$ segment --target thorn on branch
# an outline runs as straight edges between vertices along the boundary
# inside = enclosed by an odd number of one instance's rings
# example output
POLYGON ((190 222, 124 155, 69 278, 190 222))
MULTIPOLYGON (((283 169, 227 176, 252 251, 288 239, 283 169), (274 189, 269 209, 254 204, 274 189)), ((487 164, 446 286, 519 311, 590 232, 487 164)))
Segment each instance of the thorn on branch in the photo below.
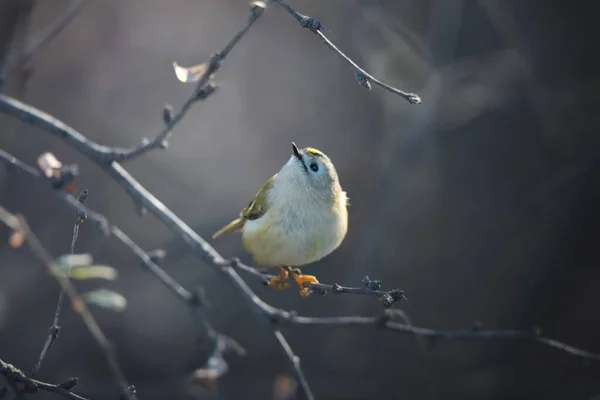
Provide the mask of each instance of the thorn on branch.
POLYGON ((370 91, 372 90, 372 87, 370 82, 366 75, 357 69, 354 70, 355 76, 359 84, 364 87, 370 91))
POLYGON ((134 385, 129 385, 120 395, 120 400, 126 400, 131 399, 135 400, 137 398, 136 396, 137 394, 136 389, 134 385))
POLYGON ((362 281, 364 287, 370 290, 379 290, 381 287, 381 280, 372 280, 367 276, 365 276, 362 281))
POLYGON ((37 393, 39 390, 39 386, 34 382, 30 380, 26 380, 24 383, 24 385, 21 391, 23 393, 37 393))
POLYGON ((57 385, 57 386, 61 388, 69 391, 75 387, 77 385, 78 381, 78 377, 71 377, 65 381, 57 385))
MULTIPOLYGON (((82 224, 87 218, 87 214, 79 210, 77 210, 76 213, 76 219, 75 224, 78 226, 82 224)), ((87 189, 85 189, 78 195, 78 200, 80 203, 84 203, 88 197, 89 193, 87 189)))
POLYGON ((152 262, 157 263, 164 259, 166 256, 166 251, 162 249, 154 249, 156 250, 152 250, 147 253, 150 258, 152 262))
POLYGON ((196 94, 196 99, 199 100, 204 100, 212 94, 218 89, 217 85, 213 83, 210 83, 198 90, 196 94))
POLYGON ((136 212, 139 216, 143 218, 144 217, 147 215, 147 208, 140 202, 136 202, 135 205, 136 212))
POLYGON ((193 291, 190 301, 194 306, 195 307, 200 307, 204 309, 210 308, 212 306, 208 300, 207 299, 205 291, 202 287, 198 287, 195 291, 193 291))
POLYGON ((49 336, 50 334, 54 341, 55 340, 58 338, 61 330, 61 327, 57 325, 54 325, 49 328, 49 336))
POLYGON ((169 125, 172 121, 173 120, 174 112, 173 107, 169 104, 165 104, 163 108, 163 120, 165 124, 165 125, 169 125))

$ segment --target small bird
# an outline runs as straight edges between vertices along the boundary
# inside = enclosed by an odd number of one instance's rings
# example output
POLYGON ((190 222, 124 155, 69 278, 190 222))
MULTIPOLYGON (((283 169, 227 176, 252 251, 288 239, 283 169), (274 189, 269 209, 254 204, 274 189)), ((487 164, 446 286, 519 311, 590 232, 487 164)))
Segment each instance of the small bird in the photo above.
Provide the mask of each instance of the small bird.
POLYGON ((280 267, 280 274, 272 278, 267 284, 278 289, 286 288, 290 272, 301 289, 300 294, 304 297, 312 292, 304 283, 319 283, 314 276, 304 275, 296 268, 320 260, 331 253, 340 246, 347 232, 348 222, 348 199, 345 191, 341 188, 336 170, 329 157, 319 150, 309 147, 301 150, 292 142, 293 154, 276 175, 271 177, 258 192, 248 206, 242 210, 239 217, 222 228, 213 235, 213 240, 225 233, 242 231, 242 240, 244 248, 253 255, 255 264, 280 267))

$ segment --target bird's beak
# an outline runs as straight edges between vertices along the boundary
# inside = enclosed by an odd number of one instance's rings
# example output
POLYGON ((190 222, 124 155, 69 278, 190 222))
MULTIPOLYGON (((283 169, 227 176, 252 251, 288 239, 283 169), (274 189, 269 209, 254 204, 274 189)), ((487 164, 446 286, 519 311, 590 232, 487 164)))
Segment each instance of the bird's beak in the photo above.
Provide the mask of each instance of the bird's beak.
POLYGON ((303 158, 302 154, 300 154, 299 150, 294 142, 292 142, 293 151, 293 155, 297 158, 298 158, 299 161, 303 162, 303 158))

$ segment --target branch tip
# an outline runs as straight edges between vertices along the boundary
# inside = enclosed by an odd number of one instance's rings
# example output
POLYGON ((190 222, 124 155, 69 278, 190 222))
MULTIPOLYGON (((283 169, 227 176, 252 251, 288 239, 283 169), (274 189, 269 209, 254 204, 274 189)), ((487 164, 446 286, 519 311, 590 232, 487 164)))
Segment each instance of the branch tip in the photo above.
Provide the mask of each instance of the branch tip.
POLYGON ((72 389, 77 385, 78 381, 78 377, 72 377, 57 385, 59 387, 63 389, 71 391, 70 390, 72 389))

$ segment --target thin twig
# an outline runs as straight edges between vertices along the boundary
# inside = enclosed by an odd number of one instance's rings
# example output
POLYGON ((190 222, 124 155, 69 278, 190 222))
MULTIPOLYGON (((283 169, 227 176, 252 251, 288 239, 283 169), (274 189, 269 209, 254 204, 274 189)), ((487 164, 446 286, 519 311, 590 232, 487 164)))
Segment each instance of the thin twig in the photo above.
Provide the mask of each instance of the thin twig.
POLYGON ((593 361, 600 362, 600 354, 587 351, 554 339, 543 336, 540 328, 535 328, 530 331, 516 330, 482 330, 477 323, 471 328, 463 330, 449 331, 418 327, 411 324, 393 321, 392 318, 397 315, 396 310, 388 310, 384 315, 377 317, 350 316, 346 317, 305 317, 292 314, 281 317, 280 323, 298 326, 312 326, 337 327, 368 326, 376 328, 389 330, 397 333, 434 339, 459 340, 500 339, 519 339, 530 340, 563 351, 568 354, 593 361))
POLYGON ((280 0, 275 0, 280 6, 297 20, 303 28, 307 28, 312 32, 320 37, 327 47, 350 65, 352 66, 358 83, 369 90, 371 90, 371 82, 382 88, 403 98, 412 104, 421 104, 421 99, 416 93, 408 93, 387 84, 376 78, 363 69, 337 47, 321 30, 326 29, 318 19, 299 13, 287 4, 280 0))
MULTIPOLYGON (((164 118, 166 127, 152 140, 143 140, 141 144, 129 149, 116 149, 111 153, 106 155, 106 162, 117 161, 121 162, 135 158, 151 150, 168 147, 167 140, 173 127, 186 115, 190 108, 196 101, 205 99, 216 90, 216 86, 209 84, 210 79, 218 70, 225 59, 234 47, 248 31, 251 27, 265 11, 264 7, 255 2, 251 4, 249 16, 245 26, 240 29, 228 42, 221 51, 213 54, 207 62, 206 66, 197 83, 194 92, 186 101, 178 112, 174 114, 171 112, 169 116, 164 118)), ((164 113, 167 115, 168 111, 164 113)))
POLYGON ((35 391, 44 391, 57 394, 65 398, 76 400, 88 400, 87 398, 80 396, 65 388, 64 386, 72 388, 73 379, 62 384, 51 384, 28 377, 20 370, 12 365, 0 359, 0 374, 4 375, 8 381, 14 383, 12 387, 19 399, 24 399, 24 397, 16 383, 22 383, 28 390, 35 391), (64 385, 68 382, 72 384, 68 386, 64 385))
POLYGON ((296 379, 300 386, 302 393, 307 399, 312 400, 315 398, 311 390, 307 380, 300 365, 300 359, 293 351, 291 347, 284 336, 278 328, 274 326, 274 334, 276 338, 280 344, 288 358, 293 362, 296 379))
MULTIPOLYGON (((81 317, 90 332, 103 351, 112 372, 117 382, 123 390, 127 390, 128 386, 127 382, 122 372, 114 352, 112 345, 106 337, 99 326, 76 289, 65 274, 54 273, 53 268, 54 260, 46 250, 36 236, 30 230, 24 218, 18 217, 19 222, 18 231, 23 233, 28 246, 35 255, 46 267, 49 273, 56 278, 60 285, 70 300, 73 308, 81 317)), ((5 221, 7 217, 2 218, 8 213, 4 208, 0 207, 0 220, 5 221)), ((80 204, 77 200, 73 204, 80 204)), ((133 400, 129 396, 128 400, 133 400)))
MULTIPOLYGON (((343 294, 356 294, 377 297, 385 308, 388 308, 400 300, 409 300, 405 297, 403 289, 394 289, 387 291, 380 290, 382 283, 380 280, 372 280, 366 275, 362 280, 362 285, 359 287, 351 287, 343 286, 337 283, 330 284, 318 283, 304 283, 304 286, 309 287, 315 293, 319 295, 324 295, 331 292, 336 295, 343 294)), ((233 258, 229 260, 229 265, 235 268, 248 273, 258 278, 264 284, 266 284, 275 276, 268 273, 268 268, 255 268, 244 264, 237 258, 233 258)))
MULTIPOLYGON (((58 337, 60 332, 61 327, 59 325, 59 321, 63 306, 65 291, 61 288, 54 316, 53 322, 49 330, 48 336, 36 363, 30 375, 32 379, 39 370, 44 359, 48 351, 58 337)), ((79 211, 76 211, 75 216, 75 221, 73 226, 72 241, 71 240, 70 254, 75 254, 75 246, 78 236, 80 226, 85 219, 85 215, 79 211)), ((82 203, 87 199, 88 194, 88 190, 83 190, 78 197, 78 201, 82 203)), ((70 267, 69 271, 68 276, 70 273, 70 267)))
MULTIPOLYGON (((155 262, 153 256, 144 250, 117 226, 110 224, 104 216, 88 208, 81 202, 74 201, 73 197, 62 189, 54 191, 69 205, 75 209, 78 221, 84 216, 88 219, 105 235, 112 235, 128 248, 141 262, 142 266, 151 273, 183 302, 194 310, 213 347, 217 347, 218 342, 226 345, 222 351, 232 350, 242 356, 246 354, 245 349, 233 339, 215 330, 202 309, 202 296, 197 293, 192 293, 183 287, 155 262)), ((0 160, 10 167, 15 167, 39 179, 46 180, 48 179, 37 170, 6 152, 0 149, 0 160)))

